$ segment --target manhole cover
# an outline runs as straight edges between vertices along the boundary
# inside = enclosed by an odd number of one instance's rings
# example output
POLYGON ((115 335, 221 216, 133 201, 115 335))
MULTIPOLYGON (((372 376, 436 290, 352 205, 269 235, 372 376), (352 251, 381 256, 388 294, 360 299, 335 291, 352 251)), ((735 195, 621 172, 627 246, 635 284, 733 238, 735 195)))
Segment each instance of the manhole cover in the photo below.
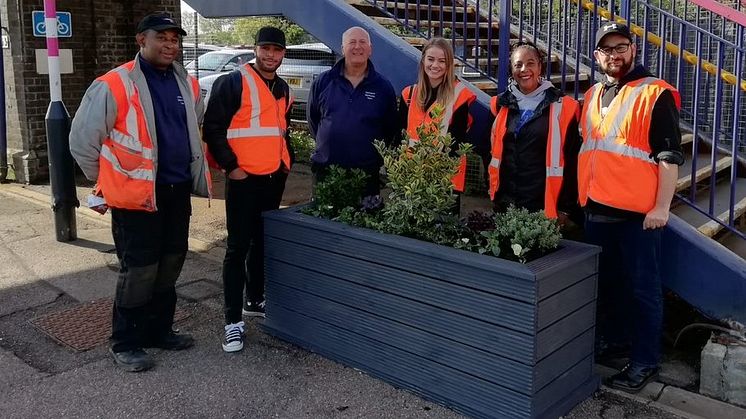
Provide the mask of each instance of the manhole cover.
MULTIPOLYGON (((101 299, 96 301, 75 306, 71 308, 31 319, 30 323, 56 341, 72 348, 77 351, 85 351, 108 342, 111 332, 111 324, 113 299, 101 299)), ((189 312, 177 306, 174 321, 179 321, 189 317, 189 312)))

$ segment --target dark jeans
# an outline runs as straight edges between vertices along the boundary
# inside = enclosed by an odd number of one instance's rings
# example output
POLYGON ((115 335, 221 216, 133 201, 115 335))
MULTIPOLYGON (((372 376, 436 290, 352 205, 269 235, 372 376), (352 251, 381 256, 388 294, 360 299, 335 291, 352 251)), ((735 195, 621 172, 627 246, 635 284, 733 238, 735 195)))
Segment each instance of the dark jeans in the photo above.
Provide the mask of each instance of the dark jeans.
POLYGON ((662 229, 643 230, 641 220, 633 220, 617 222, 595 222, 587 219, 585 225, 585 235, 588 242, 602 247, 599 272, 598 325, 598 335, 610 343, 620 344, 631 343, 632 349, 631 361, 641 366, 652 367, 659 365, 663 309, 660 267, 662 229))
POLYGON ((246 286, 247 299, 251 302, 258 303, 264 300, 264 245, 262 212, 279 208, 287 177, 286 173, 279 171, 271 175, 252 175, 242 180, 227 179, 225 195, 227 238, 227 247, 223 267, 224 299, 225 304, 224 311, 226 324, 241 322, 242 316, 243 296, 244 286, 246 286))
POLYGON ((112 208, 112 232, 120 267, 113 312, 111 343, 113 351, 120 352, 142 347, 147 341, 157 339, 171 330, 176 303, 175 283, 181 271, 188 247, 189 220, 191 215, 191 203, 190 198, 191 182, 172 185, 156 185, 157 212, 151 212, 112 208))
MULTIPOLYGON (((362 198, 368 196, 375 195, 379 195, 381 186, 380 173, 378 168, 374 169, 362 169, 368 176, 366 184, 365 184, 362 198)), ((328 166, 323 166, 313 162, 311 167, 312 175, 312 188, 315 193, 317 183, 322 182, 328 173, 328 166)))

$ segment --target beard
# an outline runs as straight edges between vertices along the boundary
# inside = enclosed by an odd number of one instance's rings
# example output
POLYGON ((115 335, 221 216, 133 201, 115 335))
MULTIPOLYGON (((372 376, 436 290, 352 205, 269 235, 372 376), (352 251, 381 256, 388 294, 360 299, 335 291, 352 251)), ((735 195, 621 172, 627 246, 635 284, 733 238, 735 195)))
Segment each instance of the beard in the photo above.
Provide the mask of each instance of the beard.
POLYGON ((624 60, 620 66, 616 67, 612 67, 608 65, 606 66, 601 66, 601 71, 608 76, 612 78, 618 79, 625 75, 629 72, 633 65, 634 61, 634 56, 628 61, 624 60))
POLYGON ((260 70, 264 72, 271 73, 273 73, 278 69, 282 62, 282 60, 280 60, 275 64, 271 66, 267 66, 262 60, 258 59, 257 59, 255 63, 255 66, 260 70))

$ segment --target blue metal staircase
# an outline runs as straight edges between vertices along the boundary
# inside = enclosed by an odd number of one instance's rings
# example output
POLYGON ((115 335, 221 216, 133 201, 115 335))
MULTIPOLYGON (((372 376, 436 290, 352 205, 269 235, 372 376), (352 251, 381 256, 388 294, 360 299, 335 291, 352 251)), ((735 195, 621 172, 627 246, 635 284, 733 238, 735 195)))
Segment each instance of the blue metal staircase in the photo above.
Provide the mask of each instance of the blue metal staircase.
POLYGON ((672 219, 664 237, 664 279, 667 287, 710 318, 746 323, 746 237, 744 225, 746 206, 746 49, 744 42, 746 14, 735 8, 724 14, 711 0, 678 0, 663 8, 662 3, 638 0, 606 1, 564 0, 349 0, 186 0, 188 4, 205 17, 232 17, 266 15, 284 15, 340 54, 341 32, 352 26, 361 26, 370 32, 373 46, 372 60, 377 69, 386 75, 398 90, 414 82, 419 54, 418 49, 430 35, 450 38, 460 61, 458 73, 479 96, 472 112, 476 122, 471 133, 477 137, 486 132, 489 95, 494 94, 506 83, 506 71, 497 63, 507 61, 508 45, 518 39, 530 39, 547 52, 551 63, 545 76, 570 95, 578 97, 600 76, 594 69, 592 37, 601 21, 617 20, 629 23, 640 41, 639 55, 643 64, 678 88, 683 98, 682 118, 685 146, 689 152, 687 164, 681 169, 672 219))

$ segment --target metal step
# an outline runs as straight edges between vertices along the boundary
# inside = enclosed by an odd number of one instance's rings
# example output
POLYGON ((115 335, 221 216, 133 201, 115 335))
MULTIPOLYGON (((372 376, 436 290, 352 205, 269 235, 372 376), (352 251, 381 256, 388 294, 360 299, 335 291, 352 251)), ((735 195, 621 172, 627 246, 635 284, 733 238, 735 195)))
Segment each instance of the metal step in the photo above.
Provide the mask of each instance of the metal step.
POLYGON ((380 0, 376 6, 364 0, 344 0, 349 4, 358 8, 366 8, 385 7, 389 10, 406 10, 415 11, 419 9, 422 17, 423 11, 427 12, 429 8, 433 13, 439 12, 441 10, 445 13, 452 13, 454 12, 463 14, 465 12, 473 15, 477 9, 473 6, 441 6, 435 2, 430 6, 426 3, 420 3, 419 5, 414 1, 407 4, 402 1, 395 2, 393 1, 384 2, 380 0))
MULTIPOLYGON (((472 29, 477 27, 477 23, 468 19, 465 25, 463 20, 456 19, 455 24, 452 19, 448 20, 444 19, 441 24, 440 19, 423 19, 421 16, 419 20, 421 26, 437 28, 440 27, 454 29, 472 29)), ((399 25, 401 24, 400 20, 388 17, 371 17, 373 20, 382 25, 399 25)), ((490 22, 479 22, 479 28, 490 28, 490 22)), ((493 30, 498 30, 499 26, 497 22, 493 20, 492 25, 493 30)), ((408 19, 410 26, 416 24, 416 19, 410 18, 408 19)))
MULTIPOLYGON (((699 183, 709 178, 712 172, 711 157, 709 153, 699 153, 696 161, 697 167, 695 178, 695 184, 699 183)), ((690 169, 691 167, 691 159, 686 159, 689 161, 680 168, 680 172, 684 172, 677 182, 676 187, 676 192, 678 193, 690 187, 692 178, 690 169)), ((722 173, 726 169, 730 168, 732 161, 731 157, 722 153, 717 157, 715 171, 716 174, 722 173)))
MULTIPOLYGON (((722 226, 694 209, 687 205, 679 205, 672 209, 672 212, 697 229, 703 234, 708 237, 712 237, 722 230, 722 226)), ((717 218, 726 223, 728 220, 728 214, 730 202, 730 184, 727 182, 721 182, 715 186, 715 196, 713 213, 718 214, 717 218)), ((746 213, 746 178, 736 178, 736 219, 746 213)), ((709 208, 709 198, 710 194, 708 189, 697 192, 696 199, 697 205, 701 208, 709 208)))

